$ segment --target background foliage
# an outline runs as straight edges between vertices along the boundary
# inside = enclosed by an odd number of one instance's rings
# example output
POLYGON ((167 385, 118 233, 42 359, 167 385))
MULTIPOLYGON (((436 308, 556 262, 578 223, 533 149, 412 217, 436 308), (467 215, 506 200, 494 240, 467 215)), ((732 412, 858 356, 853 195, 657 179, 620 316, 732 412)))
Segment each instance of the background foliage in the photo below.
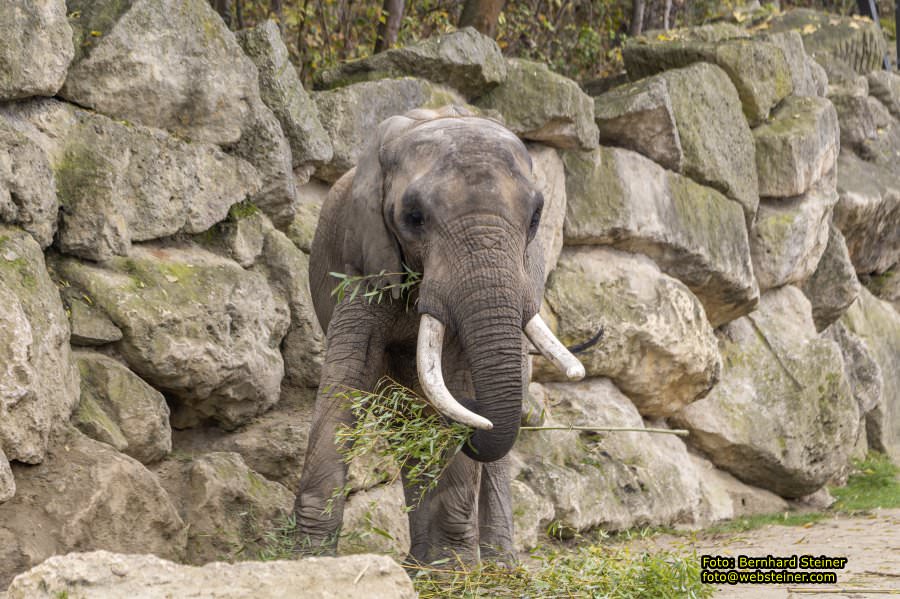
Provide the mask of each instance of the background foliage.
MULTIPOLYGON (((548 63, 555 71, 581 81, 621 71, 620 47, 629 30, 633 0, 507 0, 498 22, 497 40, 506 55, 533 59, 548 63)), ((220 12, 230 17, 229 24, 234 30, 250 26, 271 17, 280 23, 286 44, 305 84, 310 86, 315 72, 346 60, 367 56, 373 52, 378 24, 386 18, 382 8, 383 0, 210 0, 220 12)), ((437 34, 455 30, 463 5, 461 0, 407 0, 397 44, 402 45, 437 34)), ((746 0, 671 0, 670 23, 673 27, 701 24, 730 15, 734 9, 744 4, 746 0)), ((782 3, 782 8, 809 7, 844 14, 855 12, 856 0, 793 0, 782 3)), ((663 28, 666 0, 645 0, 643 30, 663 28)), ((893 35, 894 0, 877 0, 883 25, 893 35)))

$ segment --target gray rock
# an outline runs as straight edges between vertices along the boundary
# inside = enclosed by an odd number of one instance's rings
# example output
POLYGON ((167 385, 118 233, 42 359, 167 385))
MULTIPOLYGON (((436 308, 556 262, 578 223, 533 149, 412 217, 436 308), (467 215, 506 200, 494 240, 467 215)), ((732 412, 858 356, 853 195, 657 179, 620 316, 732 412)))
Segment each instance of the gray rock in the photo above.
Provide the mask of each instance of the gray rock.
POLYGON ((589 154, 572 152, 565 154, 567 194, 569 199, 565 225, 566 244, 606 244, 652 257, 666 273, 679 279, 700 299, 714 327, 754 310, 759 293, 753 275, 744 216, 740 206, 710 188, 699 185, 688 178, 666 170, 641 155, 625 150, 602 147, 589 154))
POLYGON ((196 456, 216 451, 240 453, 248 467, 291 490, 297 489, 309 439, 309 432, 315 400, 315 391, 311 389, 301 389, 285 386, 282 390, 282 398, 275 407, 234 431, 224 431, 217 427, 206 427, 173 431, 174 454, 196 456))
POLYGON ((599 138, 597 126, 594 121, 594 102, 575 82, 551 71, 543 64, 520 59, 509 59, 508 64, 508 75, 506 81, 477 100, 476 104, 479 108, 498 111, 502 116, 506 126, 520 137, 535 141, 540 141, 558 148, 590 150, 597 147, 599 138))
POLYGON ((54 557, 19 577, 9 589, 9 599, 56 599, 62 595, 103 597, 107 599, 130 599, 139 596, 145 599, 167 599, 171 597, 214 597, 218 599, 241 599, 249 596, 283 599, 296 597, 301 588, 303 597, 311 599, 326 599, 354 596, 364 590, 365 597, 373 599, 413 599, 417 596, 404 569, 389 557, 376 555, 363 555, 335 558, 325 557, 286 561, 264 562, 212 563, 202 567, 180 565, 148 555, 122 555, 98 551, 54 557))
POLYGON ((874 295, 880 299, 891 303, 900 313, 900 263, 883 273, 872 276, 861 276, 859 281, 874 295))
POLYGON ((860 415, 864 418, 875 409, 884 405, 884 381, 880 366, 875 360, 872 353, 867 344, 863 339, 851 331, 842 322, 836 322, 825 331, 824 335, 837 343, 843 356, 845 374, 850 384, 852 393, 857 401, 860 415))
POLYGON ((866 161, 849 151, 842 150, 839 156, 837 186, 839 200, 834 210, 834 223, 844 235, 851 259, 857 272, 862 274, 883 273, 900 261, 900 213, 900 168, 881 162, 866 161))
POLYGON ((879 70, 875 70, 867 75, 868 82, 871 95, 878 99, 889 111, 894 118, 900 119, 900 75, 889 71, 879 70))
POLYGON ((673 107, 666 80, 662 77, 651 77, 629 84, 619 86, 595 98, 595 120, 599 130, 601 143, 620 146, 643 154, 671 171, 682 172, 684 158, 673 107))
POLYGON ((827 76, 821 66, 809 57, 804 48, 801 35, 796 31, 784 31, 784 32, 762 35, 761 39, 773 44, 782 50, 790 72, 793 85, 793 96, 825 96, 827 84, 827 76))
MULTIPOLYGON (((545 528, 553 521, 557 533, 563 537, 597 527, 607 530, 622 530, 635 527, 692 523, 701 518, 700 481, 683 442, 675 436, 622 432, 603 434, 556 431, 524 431, 512 452, 513 470, 516 480, 532 492, 521 491, 516 498, 525 502, 513 504, 514 511, 523 511, 536 505, 538 512, 527 515, 545 528)), ((608 379, 588 379, 576 384, 544 384, 548 400, 549 422, 555 425, 593 425, 643 428, 645 424, 635 407, 608 379)))
POLYGON ((297 209, 296 185, 292 168, 292 156, 290 146, 275 115, 271 110, 260 101, 252 101, 250 108, 250 112, 244 122, 240 141, 231 147, 231 153, 245 160, 253 166, 262 178, 262 188, 249 196, 252 202, 264 212, 277 226, 286 226, 292 221, 297 209))
POLYGON ((265 533, 283 522, 293 508, 294 495, 281 485, 267 480, 249 468, 238 453, 209 453, 189 460, 169 460, 154 470, 171 497, 175 498, 181 515, 188 527, 186 559, 190 564, 201 564, 217 560, 256 559, 265 544, 265 533))
POLYGON ((214 145, 184 143, 158 130, 124 124, 52 99, 9 108, 8 114, 25 133, 45 149, 54 172, 62 210, 58 245, 65 252, 93 260, 104 260, 116 255, 127 255, 131 242, 169 236, 180 231, 191 233, 205 231, 226 216, 230 207, 260 188, 259 177, 249 164, 226 154, 214 145))
POLYGON ((15 495, 16 489, 15 481, 8 460, 0 447, 0 505, 10 499, 15 495))
POLYGON ((16 225, 30 233, 43 249, 51 244, 56 228, 58 205, 55 180, 46 156, 39 146, 17 130, 0 113, 0 221, 16 225))
POLYGON ((671 69, 676 69, 700 62, 707 62, 721 67, 731 80, 738 93, 743 112, 752 127, 760 123, 768 117, 770 110, 793 91, 792 74, 782 50, 774 44, 758 40, 742 39, 732 39, 716 42, 698 41, 677 32, 664 35, 664 40, 653 40, 639 37, 628 40, 623 47, 625 66, 630 78, 635 80, 671 69))
POLYGON ((419 107, 436 107, 448 104, 463 104, 463 99, 452 92, 421 79, 409 78, 401 78, 353 84, 330 91, 313 93, 313 98, 317 105, 322 123, 331 138, 334 150, 333 162, 316 170, 316 177, 333 182, 355 165, 361 151, 379 123, 390 116, 400 115, 419 107))
POLYGON ((325 356, 325 336, 317 320, 309 289, 309 258, 291 242, 289 238, 279 231, 271 228, 266 235, 262 258, 272 290, 286 302, 290 311, 290 326, 281 344, 285 370, 285 380, 292 385, 313 388, 318 387, 321 369, 325 356))
POLYGON ((351 494, 344 508, 342 532, 338 548, 339 555, 348 555, 362 553, 388 554, 399 560, 404 560, 410 549, 410 537, 408 515, 405 510, 405 501, 402 483, 398 480, 390 484, 376 487, 351 494))
POLYGON ((813 96, 808 97, 788 96, 773 113, 770 120, 753 130, 756 147, 756 161, 760 196, 768 197, 791 197, 803 194, 817 181, 834 169, 840 147, 840 134, 837 111, 829 100, 813 96))
POLYGON ((128 553, 151 553, 168 559, 179 560, 183 557, 187 531, 169 497, 153 475, 137 461, 118 452, 106 444, 97 442, 72 429, 66 429, 56 436, 43 463, 34 467, 13 466, 17 487, 16 497, 0 505, 0 587, 6 587, 13 577, 53 555, 78 550, 103 549, 128 553))
POLYGON ((122 331, 101 311, 94 308, 80 299, 72 299, 67 302, 71 328, 71 344, 78 346, 98 346, 117 341, 122 338, 122 331))
POLYGON ((75 33, 76 56, 60 95, 66 99, 109 116, 171 131, 180 137, 209 143, 228 144, 238 141, 254 100, 260 101, 256 69, 212 7, 204 0, 134 0, 126 3, 109 0, 68 0, 68 10, 75 15, 70 21, 75 33))
POLYGON ((351 61, 318 73, 316 79, 317 89, 331 89, 359 82, 407 76, 418 77, 453 88, 468 98, 478 97, 507 79, 507 65, 496 42, 472 28, 468 27, 461 30, 446 34, 433 36, 406 46, 392 49, 358 60, 351 61))
POLYGON ((289 238, 304 253, 309 254, 322 206, 330 190, 330 185, 316 179, 312 179, 306 184, 298 187, 297 191, 299 207, 296 216, 286 232, 289 238))
POLYGON ((759 311, 728 324, 718 330, 719 346, 725 366, 720 383, 704 398, 687 407, 672 418, 675 423, 692 431, 688 441, 718 466, 746 483, 767 489, 785 497, 800 497, 818 490, 845 465, 856 439, 859 417, 857 405, 844 374, 840 350, 834 342, 817 336, 809 303, 796 287, 786 286, 762 295, 759 311))
POLYGON ((564 222, 567 210, 566 179, 563 161, 554 149, 540 144, 527 144, 532 161, 534 178, 544 199, 544 203, 540 223, 534 239, 541 244, 544 260, 544 275, 545 281, 556 265, 563 246, 564 232, 564 222))
POLYGON ((72 32, 66 18, 66 3, 62 0, 5 0, 0 7, 0 39, 5 40, 0 50, 0 101, 16 99, 39 95, 52 97, 60 89, 65 79, 68 66, 74 55, 72 32))
POLYGON ((739 99, 734 87, 721 69, 708 64, 697 64, 687 68, 670 71, 663 74, 669 90, 684 156, 682 173, 698 182, 716 189, 742 205, 748 223, 752 221, 757 207, 759 194, 755 164, 753 136, 745 120, 741 117, 739 99))
POLYGON ((836 60, 842 61, 859 74, 864 75, 881 67, 884 54, 887 46, 879 26, 869 19, 856 16, 852 17, 842 17, 837 15, 805 9, 794 9, 773 18, 770 22, 769 31, 775 33, 783 31, 796 30, 801 34, 806 52, 821 63, 836 60))
POLYGON ((754 271, 761 291, 792 283, 802 282, 814 273, 828 243, 830 221, 837 198, 834 188, 834 177, 830 176, 819 181, 804 195, 789 199, 761 200, 756 223, 750 234, 750 246, 754 271))
POLYGON ((883 379, 883 401, 867 414, 866 427, 869 446, 880 451, 895 452, 900 448, 900 353, 897 349, 900 345, 900 315, 891 305, 876 298, 863 287, 858 299, 842 317, 840 322, 850 331, 862 339, 867 345, 873 359, 879 365, 883 379))
POLYGON ((555 507, 551 501, 543 496, 538 494, 525 483, 518 480, 512 480, 510 485, 513 505, 514 538, 513 540, 516 551, 523 552, 543 544, 548 526, 553 520, 556 513, 555 507))
POLYGON ((124 338, 114 345, 132 369, 155 387, 202 416, 213 418, 226 427, 233 428, 277 403, 284 368, 279 346, 289 324, 288 305, 269 288, 264 274, 243 269, 233 262, 192 245, 142 245, 132 247, 132 257, 113 259, 101 265, 91 265, 68 258, 60 259, 56 265, 59 275, 86 292, 123 332, 124 338))
POLYGON ((59 294, 47 271, 41 248, 28 233, 16 228, 0 225, 0 319, 0 446, 7 459, 32 464, 40 463, 46 455, 50 430, 67 421, 78 401, 78 373, 71 356, 68 323, 59 294))
POLYGON ((877 138, 877 131, 876 120, 879 113, 876 99, 853 93, 845 93, 841 92, 830 95, 829 97, 838 114, 841 148, 859 150, 868 141, 877 138))
POLYGON ((811 303, 813 317, 817 331, 822 331, 837 320, 856 299, 859 293, 860 284, 856 276, 843 236, 837 228, 831 224, 826 248, 814 272, 803 284, 801 288, 811 303))
POLYGON ((81 396, 79 405, 73 416, 73 423, 83 432, 94 439, 105 443, 145 464, 161 460, 172 450, 172 440, 169 419, 170 411, 163 396, 120 363, 99 353, 81 351, 74 354, 81 376, 81 396))
MULTIPOLYGON (((545 300, 556 319, 559 338, 570 345, 592 337, 601 325, 605 331, 603 341, 579 355, 589 376, 608 376, 630 398, 644 416, 666 416, 706 394, 718 380, 721 364, 714 336, 701 304, 682 283, 660 272, 657 266, 648 258, 601 247, 564 248, 557 268, 549 278, 545 300)), ((535 358, 535 380, 552 380, 559 377, 555 368, 549 367, 543 358, 535 358)))
POLYGON ((690 453, 690 458, 700 478, 700 486, 703 499, 702 511, 706 516, 704 524, 756 515, 768 515, 785 512, 789 509, 788 502, 770 491, 745 484, 728 473, 715 467, 710 461, 694 453, 690 453))
POLYGON ((304 89, 294 67, 290 62, 287 49, 283 41, 277 24, 270 19, 254 27, 238 33, 238 41, 259 70, 259 82, 261 98, 277 117, 283 131, 289 142, 293 159, 293 166, 312 163, 318 165, 330 161, 333 153, 331 142, 320 121, 315 103, 304 89))

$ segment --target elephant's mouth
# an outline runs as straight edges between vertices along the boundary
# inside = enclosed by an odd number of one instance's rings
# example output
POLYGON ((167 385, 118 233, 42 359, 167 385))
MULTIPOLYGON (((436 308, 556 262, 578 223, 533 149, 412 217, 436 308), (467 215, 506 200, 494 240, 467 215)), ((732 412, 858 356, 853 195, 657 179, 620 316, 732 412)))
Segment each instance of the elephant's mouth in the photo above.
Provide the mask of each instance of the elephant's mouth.
MULTIPOLYGON (((479 430, 490 430, 494 427, 491 421, 471 411, 454 398, 444 383, 441 367, 444 332, 444 326, 440 321, 424 312, 421 317, 417 343, 416 361, 419 380, 427 399, 437 411, 446 417, 479 430)), ((579 361, 553 334, 539 315, 535 315, 524 327, 525 334, 543 356, 563 372, 569 380, 577 381, 585 377, 585 369, 579 361)))

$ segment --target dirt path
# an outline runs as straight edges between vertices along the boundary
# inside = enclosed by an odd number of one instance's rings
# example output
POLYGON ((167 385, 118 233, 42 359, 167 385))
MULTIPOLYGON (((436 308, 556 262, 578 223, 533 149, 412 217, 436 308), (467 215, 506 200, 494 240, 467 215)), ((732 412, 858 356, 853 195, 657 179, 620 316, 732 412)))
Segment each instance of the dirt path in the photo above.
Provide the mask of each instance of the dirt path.
POLYGON ((696 549, 698 555, 707 554, 735 557, 742 555, 757 557, 802 555, 846 557, 848 561, 844 569, 837 571, 837 585, 823 585, 774 584, 768 585, 719 585, 716 597, 734 599, 803 599, 817 597, 836 599, 900 596, 900 509, 874 511, 870 516, 847 517, 838 516, 801 527, 771 525, 752 531, 712 535, 700 533, 693 539, 663 535, 642 542, 670 549, 680 546, 696 549), (869 592, 832 592, 837 589, 869 590, 869 592), (877 590, 892 590, 890 594, 871 592, 877 590), (828 593, 815 592, 820 589, 833 591, 828 593))

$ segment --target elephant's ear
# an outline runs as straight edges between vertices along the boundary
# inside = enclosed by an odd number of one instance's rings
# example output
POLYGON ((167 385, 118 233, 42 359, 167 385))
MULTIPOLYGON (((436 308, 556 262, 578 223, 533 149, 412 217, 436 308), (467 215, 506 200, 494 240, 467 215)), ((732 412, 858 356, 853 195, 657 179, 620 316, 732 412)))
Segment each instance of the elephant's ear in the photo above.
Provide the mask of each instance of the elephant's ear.
POLYGON ((347 272, 362 275, 376 275, 382 272, 395 273, 370 283, 374 287, 381 287, 387 284, 402 283, 403 273, 399 243, 386 225, 383 207, 385 191, 385 175, 383 171, 381 155, 383 146, 417 122, 401 115, 387 119, 380 124, 373 138, 365 148, 358 161, 349 193, 349 210, 344 213, 347 218, 344 229, 343 258, 347 272))

